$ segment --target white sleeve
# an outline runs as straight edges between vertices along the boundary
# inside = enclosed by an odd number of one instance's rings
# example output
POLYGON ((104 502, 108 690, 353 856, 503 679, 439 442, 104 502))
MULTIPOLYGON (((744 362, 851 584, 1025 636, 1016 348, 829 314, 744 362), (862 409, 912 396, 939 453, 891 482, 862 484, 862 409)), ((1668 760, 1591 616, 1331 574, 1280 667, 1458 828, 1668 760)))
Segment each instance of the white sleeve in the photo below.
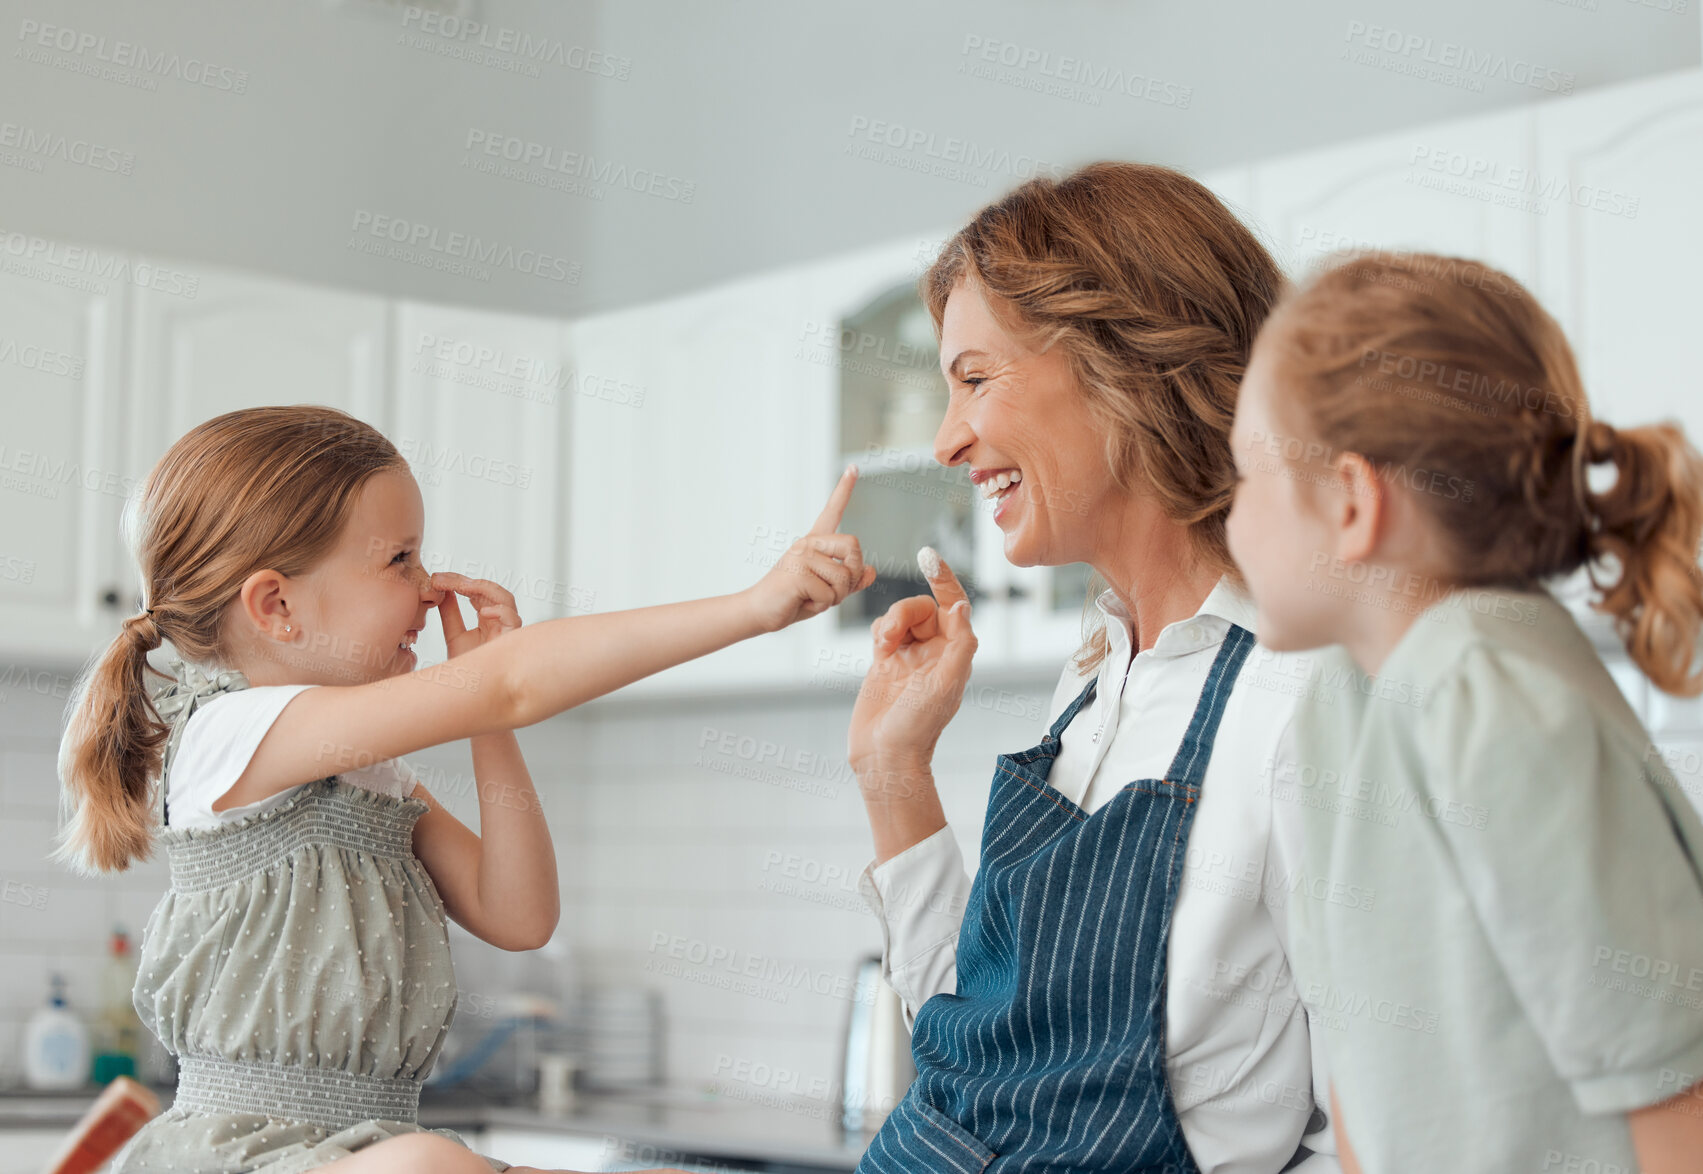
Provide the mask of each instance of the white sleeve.
POLYGON ((289 790, 259 802, 215 812, 211 806, 228 792, 246 768, 260 742, 289 701, 314 685, 293 684, 280 686, 256 686, 223 694, 199 705, 182 734, 170 771, 168 820, 172 826, 210 825, 229 821, 249 812, 278 804, 289 790))
MULTIPOLYGON (((883 939, 883 975, 902 1000, 907 1028, 911 1028, 922 1004, 935 994, 956 992, 956 949, 972 881, 967 872, 960 847, 949 826, 944 828, 879 865, 871 863, 859 878, 859 890, 880 921, 883 939)), ((1075 675, 1067 665, 1057 682, 1043 729, 1044 734, 1069 702, 1085 687, 1085 679, 1075 675)))
POLYGON ((907 1028, 912 1027, 921 1004, 934 995, 956 991, 956 948, 971 883, 951 827, 946 827, 884 862, 867 866, 860 878, 859 890, 876 914, 883 932, 882 973, 902 1000, 907 1028))
POLYGON ((400 798, 411 797, 419 781, 419 775, 406 760, 399 756, 384 761, 384 765, 394 777, 394 790, 389 792, 400 798))

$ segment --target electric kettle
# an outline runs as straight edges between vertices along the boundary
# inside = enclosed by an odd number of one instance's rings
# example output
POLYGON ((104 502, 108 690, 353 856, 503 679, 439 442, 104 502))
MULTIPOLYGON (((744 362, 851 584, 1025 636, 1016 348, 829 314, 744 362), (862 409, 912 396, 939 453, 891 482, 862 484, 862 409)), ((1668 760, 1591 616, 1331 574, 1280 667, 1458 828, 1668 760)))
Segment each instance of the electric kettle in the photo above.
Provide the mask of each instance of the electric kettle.
POLYGON ((843 1131, 850 1136, 873 1134, 905 1094, 916 1074, 901 999, 883 977, 880 955, 868 955, 859 961, 851 1006, 847 1017, 842 1071, 841 1120, 843 1131))

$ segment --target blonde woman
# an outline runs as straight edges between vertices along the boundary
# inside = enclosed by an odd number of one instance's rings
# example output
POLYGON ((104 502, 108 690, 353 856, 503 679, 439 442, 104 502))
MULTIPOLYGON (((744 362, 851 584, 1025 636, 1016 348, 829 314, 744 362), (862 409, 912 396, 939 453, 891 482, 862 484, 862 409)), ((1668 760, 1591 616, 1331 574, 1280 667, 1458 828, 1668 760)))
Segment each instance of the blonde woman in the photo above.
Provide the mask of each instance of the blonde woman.
POLYGON ((976 877, 971 882, 933 784, 933 749, 961 699, 976 644, 971 617, 949 566, 925 562, 934 594, 900 601, 875 626, 875 656, 852 717, 848 748, 870 819, 876 855, 863 886, 884 927, 884 965, 912 1020, 917 1079, 866 1151, 860 1172, 975 1171, 994 1168, 1259 1174, 1337 1170, 1314 1037, 1290 977, 1286 917, 1298 845, 1291 805, 1274 801, 1267 774, 1304 699, 1287 688, 1301 665, 1254 648, 1254 610, 1228 554, 1224 527, 1235 483, 1228 433, 1251 344, 1280 292, 1282 275, 1262 243, 1202 184, 1167 168, 1102 162, 1061 179, 1030 181, 982 211, 948 243, 922 281, 951 395, 934 446, 942 465, 964 466, 993 499, 1007 559, 1019 566, 1089 563, 1108 586, 1095 598, 1095 628, 1061 674, 1038 744, 989 758, 993 774, 976 877))

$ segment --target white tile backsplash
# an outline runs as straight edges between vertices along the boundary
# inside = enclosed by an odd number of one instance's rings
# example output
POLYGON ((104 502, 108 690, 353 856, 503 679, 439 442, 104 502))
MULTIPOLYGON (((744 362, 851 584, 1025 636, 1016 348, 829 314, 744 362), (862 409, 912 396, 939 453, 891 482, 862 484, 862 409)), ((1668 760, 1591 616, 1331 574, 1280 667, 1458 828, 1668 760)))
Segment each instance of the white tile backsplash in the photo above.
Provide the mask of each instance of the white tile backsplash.
MULTIPOLYGON (((824 690, 781 698, 591 707, 586 725, 585 819, 578 829, 556 829, 563 852, 577 834, 584 888, 566 895, 576 920, 571 931, 589 982, 643 984, 662 993, 666 1009, 669 1078, 698 1086, 726 1076, 729 1060, 768 1064, 826 1086, 836 1078, 852 976, 860 957, 880 951, 880 930, 856 891, 856 879, 871 857, 869 833, 856 783, 843 758, 852 694, 824 690)), ((944 736, 936 761, 942 800, 967 851, 978 841, 995 752, 1022 749, 1040 740, 1040 723, 966 706, 944 736)), ((1053 681, 1028 686, 1049 698, 1053 681)))

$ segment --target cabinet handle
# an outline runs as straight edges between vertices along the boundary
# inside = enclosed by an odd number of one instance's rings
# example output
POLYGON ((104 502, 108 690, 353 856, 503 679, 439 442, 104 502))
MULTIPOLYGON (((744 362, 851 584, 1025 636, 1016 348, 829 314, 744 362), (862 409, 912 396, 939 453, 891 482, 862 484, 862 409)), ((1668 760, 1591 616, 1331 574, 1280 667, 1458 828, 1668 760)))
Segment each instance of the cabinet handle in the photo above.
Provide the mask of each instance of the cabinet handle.
POLYGON ((116 610, 119 605, 119 593, 117 589, 113 587, 108 587, 104 592, 101 598, 102 603, 108 608, 116 610))
POLYGON ((1013 583, 1006 586, 1005 596, 1009 601, 1014 601, 1026 599, 1030 597, 1032 593, 1029 589, 1018 584, 1013 583))

